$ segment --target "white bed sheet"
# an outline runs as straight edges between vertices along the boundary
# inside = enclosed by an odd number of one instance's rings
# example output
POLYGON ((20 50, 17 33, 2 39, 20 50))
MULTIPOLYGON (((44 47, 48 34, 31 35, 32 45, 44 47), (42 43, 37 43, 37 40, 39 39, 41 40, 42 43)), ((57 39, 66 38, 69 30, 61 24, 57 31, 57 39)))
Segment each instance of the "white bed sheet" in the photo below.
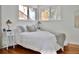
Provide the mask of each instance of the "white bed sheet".
POLYGON ((19 34, 20 39, 17 40, 17 43, 26 48, 28 48, 32 49, 36 51, 38 51, 43 54, 46 53, 56 53, 57 50, 61 48, 60 47, 56 42, 56 38, 55 35, 50 33, 46 31, 38 31, 34 32, 23 32, 19 34))

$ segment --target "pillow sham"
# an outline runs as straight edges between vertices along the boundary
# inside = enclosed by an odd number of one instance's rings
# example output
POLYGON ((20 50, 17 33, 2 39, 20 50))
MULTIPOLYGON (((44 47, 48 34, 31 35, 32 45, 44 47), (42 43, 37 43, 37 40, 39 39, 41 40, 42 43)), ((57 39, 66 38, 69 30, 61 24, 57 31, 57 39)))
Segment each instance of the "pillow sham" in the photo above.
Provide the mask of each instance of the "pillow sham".
POLYGON ((37 27, 34 25, 27 25, 27 31, 32 32, 33 32, 37 31, 37 27))
POLYGON ((21 32, 25 32, 25 30, 23 26, 17 26, 19 31, 21 32))

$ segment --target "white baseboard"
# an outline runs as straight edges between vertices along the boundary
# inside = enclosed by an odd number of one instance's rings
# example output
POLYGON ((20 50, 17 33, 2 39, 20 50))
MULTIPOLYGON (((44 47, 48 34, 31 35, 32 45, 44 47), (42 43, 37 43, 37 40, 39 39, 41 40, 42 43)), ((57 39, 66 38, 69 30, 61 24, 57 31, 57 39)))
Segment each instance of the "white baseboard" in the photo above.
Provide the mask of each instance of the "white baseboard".
POLYGON ((72 44, 79 45, 79 43, 75 42, 70 42, 67 44, 72 44))
MULTIPOLYGON (((2 46, 0 49, 7 48, 7 46, 2 46)), ((8 47, 12 46, 14 45, 10 45, 8 47)), ((16 43, 15 45, 17 45, 16 43)))
POLYGON ((67 44, 72 44, 79 45, 79 43, 77 42, 65 42, 64 45, 65 46, 69 45, 67 44))

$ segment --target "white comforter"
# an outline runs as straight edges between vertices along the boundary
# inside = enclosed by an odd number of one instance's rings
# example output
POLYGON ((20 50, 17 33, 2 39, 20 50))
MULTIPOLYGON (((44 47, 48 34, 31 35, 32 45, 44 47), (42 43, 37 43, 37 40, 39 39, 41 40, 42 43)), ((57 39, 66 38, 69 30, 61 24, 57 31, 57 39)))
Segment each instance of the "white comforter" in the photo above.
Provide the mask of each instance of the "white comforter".
POLYGON ((56 53, 56 51, 61 47, 56 43, 56 39, 55 35, 50 33, 46 31, 37 31, 35 32, 24 32, 19 34, 20 39, 17 40, 17 43, 24 47, 32 49, 36 51, 38 51, 42 53, 56 53))

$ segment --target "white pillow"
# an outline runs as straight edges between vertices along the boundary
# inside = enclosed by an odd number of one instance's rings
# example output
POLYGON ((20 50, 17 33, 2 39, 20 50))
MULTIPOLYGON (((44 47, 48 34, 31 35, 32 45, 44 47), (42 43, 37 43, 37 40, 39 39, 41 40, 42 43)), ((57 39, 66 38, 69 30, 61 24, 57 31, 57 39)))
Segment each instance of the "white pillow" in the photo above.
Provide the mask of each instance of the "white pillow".
POLYGON ((32 32, 38 31, 37 30, 37 26, 33 25, 27 25, 27 31, 32 32))
POLYGON ((16 26, 19 28, 17 28, 19 32, 25 32, 25 30, 23 26, 16 26))

